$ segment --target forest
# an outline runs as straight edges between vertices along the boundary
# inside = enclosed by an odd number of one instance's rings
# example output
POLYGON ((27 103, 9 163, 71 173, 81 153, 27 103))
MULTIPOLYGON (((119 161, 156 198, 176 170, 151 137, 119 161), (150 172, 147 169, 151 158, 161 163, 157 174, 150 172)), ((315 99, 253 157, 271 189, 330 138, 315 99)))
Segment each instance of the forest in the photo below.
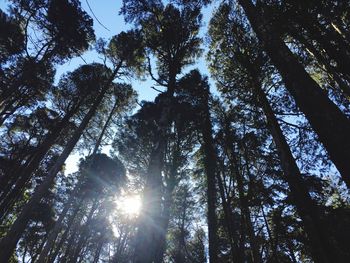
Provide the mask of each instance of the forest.
POLYGON ((7 0, 0 10, 0 263, 103 263, 163 263, 350 263, 350 0, 115 0, 120 7, 114 15, 122 18, 118 33, 107 38, 98 37, 95 25, 104 26, 107 16, 95 15, 93 7, 105 5, 107 1, 85 0, 7 0), (94 54, 94 62, 84 60, 89 52, 94 54), (144 94, 155 94, 154 99, 144 99, 144 94), (141 83, 141 88, 135 89, 135 83, 141 83))

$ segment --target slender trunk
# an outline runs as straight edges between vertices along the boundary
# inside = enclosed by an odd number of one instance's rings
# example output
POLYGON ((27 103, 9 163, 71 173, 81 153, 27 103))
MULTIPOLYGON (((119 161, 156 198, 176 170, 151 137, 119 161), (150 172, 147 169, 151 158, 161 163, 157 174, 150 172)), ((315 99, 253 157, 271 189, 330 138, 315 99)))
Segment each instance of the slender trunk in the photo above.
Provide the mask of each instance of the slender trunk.
POLYGON ((350 121, 329 99, 316 82, 311 78, 286 45, 270 23, 269 24, 257 9, 250 0, 237 0, 243 8, 252 26, 263 46, 265 50, 280 73, 288 90, 292 95, 301 111, 303 112, 322 143, 328 152, 331 159, 341 174, 343 179, 350 189, 350 164, 348 160, 350 153, 350 121))
POLYGON ((230 160, 230 168, 231 172, 235 177, 237 184, 238 193, 239 197, 241 211, 243 219, 243 222, 249 238, 251 249, 251 254, 252 262, 257 263, 261 262, 261 257, 259 251, 259 247, 257 243, 254 228, 251 219, 250 211, 247 196, 244 190, 244 180, 242 175, 238 168, 238 162, 233 150, 234 144, 229 131, 229 123, 226 123, 225 131, 225 135, 227 147, 227 154, 230 160))
POLYGON ((203 139, 204 161, 204 168, 206 176, 207 182, 207 196, 208 210, 207 215, 208 227, 209 249, 209 259, 210 263, 215 263, 219 262, 218 259, 219 249, 218 245, 217 228, 216 207, 217 195, 216 182, 217 158, 215 146, 213 137, 212 124, 210 119, 209 104, 208 106, 209 96, 209 91, 205 91, 203 102, 202 100, 203 110, 202 133, 203 139))
POLYGON ((257 263, 261 262, 261 259, 259 251, 259 247, 257 243, 254 227, 251 220, 251 215, 249 207, 247 195, 245 194, 244 187, 243 177, 241 173, 238 172, 236 175, 238 177, 236 178, 241 210, 244 220, 245 226, 246 224, 247 233, 249 238, 249 242, 251 247, 251 252, 252 262, 257 263))
MULTIPOLYGON (((67 227, 64 232, 60 240, 60 241, 54 251, 51 251, 51 252, 48 259, 48 263, 54 263, 56 258, 57 257, 62 246, 66 240, 70 231, 71 228, 72 230, 72 234, 68 241, 67 247, 63 263, 64 262, 68 259, 66 255, 69 255, 70 248, 71 250, 75 239, 75 236, 77 232, 76 230, 81 221, 81 219, 83 215, 80 215, 77 220, 75 220, 77 215, 77 213, 72 213, 72 214, 69 220, 68 219, 67 227)), ((78 212, 79 208, 77 207, 76 211, 78 212)))
MULTIPOLYGON (((77 185, 71 194, 60 215, 55 224, 54 227, 50 232, 45 245, 43 249, 40 254, 40 256, 38 260, 38 263, 45 263, 45 262, 47 258, 48 254, 52 248, 53 245, 58 235, 61 230, 63 225, 63 221, 72 205, 76 196, 76 194, 78 191, 78 187, 77 185)), ((79 209, 78 205, 75 209, 79 209)), ((78 211, 74 211, 75 214, 78 211)))
POLYGON ((166 230, 168 229, 170 218, 170 211, 172 203, 172 194, 174 187, 169 185, 170 186, 167 186, 165 190, 164 203, 164 207, 162 213, 162 220, 161 224, 162 226, 161 228, 165 231, 162 231, 161 236, 161 238, 158 250, 158 256, 156 256, 156 262, 160 263, 163 262, 164 253, 166 248, 166 230))
MULTIPOLYGON (((80 184, 78 182, 78 184, 73 191, 70 196, 68 201, 60 215, 54 227, 50 233, 50 234, 46 243, 43 251, 42 251, 38 260, 38 263, 44 263, 52 246, 58 235, 62 227, 64 218, 65 217, 73 202, 76 194, 80 188, 80 184)), ((99 148, 106 130, 115 110, 118 104, 116 100, 111 111, 109 115, 97 141, 94 148, 92 155, 93 156, 97 153, 98 149, 99 148)))
POLYGON ((272 252, 273 258, 277 258, 276 253, 277 252, 274 245, 275 244, 274 239, 271 232, 266 216, 263 205, 261 203, 261 208, 264 221, 266 229, 268 234, 270 246, 272 252))
POLYGON ((58 261, 64 263, 68 262, 70 258, 71 258, 74 251, 74 245, 76 240, 77 232, 78 231, 74 231, 71 235, 67 243, 66 248, 64 252, 63 258, 62 256, 61 256, 58 261))
POLYGON ((287 240, 287 247, 289 251, 290 256, 292 261, 292 263, 298 263, 297 259, 296 258, 295 254, 293 250, 292 245, 290 240, 287 240))
POLYGON ((98 263, 98 262, 101 252, 104 242, 104 236, 102 236, 100 241, 95 252, 94 259, 93 258, 93 263, 98 263))
MULTIPOLYGON (((47 262, 50 263, 54 262, 56 257, 58 254, 64 242, 65 242, 69 232, 75 219, 80 209, 80 205, 79 205, 77 206, 76 206, 72 213, 67 222, 67 226, 63 233, 57 246, 55 247, 53 242, 50 248, 49 249, 48 253, 51 253, 46 255, 44 254, 43 258, 43 262, 47 262)), ((57 237, 57 235, 55 240, 54 238, 54 242, 56 241, 57 237)), ((42 257, 41 254, 40 257, 42 257)))
POLYGON ((52 129, 35 152, 35 154, 30 157, 23 166, 16 170, 14 172, 9 178, 18 178, 13 188, 7 192, 3 192, 1 197, 0 214, 4 215, 8 212, 11 207, 22 195, 32 175, 38 168, 42 160, 55 142, 64 128, 69 122, 69 120, 74 114, 79 107, 75 107, 75 109, 67 113, 62 120, 58 123, 54 129, 52 129))
MULTIPOLYGON (((68 201, 60 215, 53 229, 50 233, 47 241, 43 250, 40 255, 39 260, 38 258, 38 263, 43 263, 46 261, 48 254, 50 251, 62 227, 63 223, 63 221, 74 200, 75 196, 75 195, 79 189, 80 185, 79 182, 78 184, 73 191, 70 196, 68 201)), ((101 143, 106 130, 112 117, 115 110, 118 104, 118 101, 116 100, 109 115, 97 141, 94 148, 92 155, 93 156, 96 154, 101 143)), ((76 208, 79 209, 79 207, 76 208)))
POLYGON ((15 221, 5 237, 1 239, 0 244, 0 262, 7 262, 13 253, 18 242, 30 219, 32 209, 37 204, 48 190, 54 181, 55 177, 70 154, 93 116, 96 112, 98 107, 102 101, 104 97, 106 92, 109 88, 110 84, 113 80, 119 69, 118 67, 106 83, 98 96, 69 141, 61 154, 58 158, 53 167, 49 170, 47 175, 42 183, 36 189, 30 200, 23 208, 17 219, 15 221))
POLYGON ((36 258, 40 255, 40 251, 42 250, 45 243, 45 238, 46 240, 47 236, 46 234, 43 238, 42 242, 41 242, 40 246, 36 252, 35 255, 31 257, 31 262, 36 262, 36 258))
POLYGON ((93 157, 96 154, 101 144, 103 138, 111 120, 113 116, 118 105, 119 101, 116 99, 107 119, 104 125, 97 141, 94 148, 92 155, 93 157))
POLYGON ((334 43, 331 38, 334 38, 334 35, 330 34, 328 30, 323 27, 323 31, 319 26, 317 19, 313 19, 305 12, 302 17, 296 16, 298 21, 311 35, 321 46, 326 52, 330 58, 335 60, 337 62, 337 66, 338 70, 349 77, 350 77, 350 59, 349 55, 346 50, 348 46, 339 38, 334 39, 334 43))
POLYGON ((259 85, 255 85, 255 90, 259 101, 263 109, 273 138, 281 161, 282 168, 284 172, 284 176, 290 188, 292 196, 298 212, 302 219, 305 227, 306 232, 310 241, 310 245, 315 262, 343 262, 336 259, 338 258, 337 252, 330 242, 329 237, 321 221, 320 211, 315 203, 311 198, 303 180, 298 167, 294 159, 280 127, 267 99, 263 91, 259 85))
POLYGON ((95 200, 94 200, 90 211, 85 224, 84 225, 80 234, 80 236, 78 240, 77 245, 72 257, 71 257, 69 262, 72 263, 76 263, 82 248, 84 244, 89 237, 89 233, 88 229, 89 225, 90 224, 94 214, 99 205, 99 203, 97 199, 95 200))
POLYGON ((236 234, 233 228, 234 226, 232 211, 230 205, 227 201, 223 184, 223 181, 220 175, 221 174, 217 174, 217 179, 221 201, 223 208, 224 216, 224 220, 228 233, 230 242, 231 250, 231 255, 233 262, 243 262, 243 260, 240 256, 238 244, 238 242, 239 244, 237 232, 236 234))

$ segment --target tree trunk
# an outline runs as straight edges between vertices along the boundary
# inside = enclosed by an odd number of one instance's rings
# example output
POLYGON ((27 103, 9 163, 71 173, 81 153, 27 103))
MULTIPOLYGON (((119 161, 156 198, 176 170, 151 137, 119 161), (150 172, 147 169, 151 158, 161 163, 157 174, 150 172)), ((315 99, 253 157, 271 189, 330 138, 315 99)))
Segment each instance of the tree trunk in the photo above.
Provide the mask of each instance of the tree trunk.
POLYGON ((276 118, 263 91, 259 85, 255 85, 255 89, 258 99, 265 114, 269 128, 276 146, 278 154, 280 158, 284 176, 290 188, 292 196, 298 212, 302 219, 305 227, 306 232, 310 241, 310 245, 315 262, 343 262, 338 259, 338 253, 329 241, 329 236, 324 226, 321 221, 321 215, 317 206, 309 194, 293 156, 281 130, 276 118))
POLYGON ((334 45, 332 39, 334 35, 332 36, 327 29, 323 28, 323 30, 321 30, 320 26, 317 20, 312 18, 307 12, 302 12, 302 17, 297 15, 295 17, 302 27, 303 27, 310 33, 312 38, 317 41, 320 45, 326 52, 330 58, 335 60, 337 63, 337 67, 340 72, 344 74, 348 77, 350 77, 350 58, 346 51, 347 45, 339 38, 334 39, 334 45))
POLYGON ((89 237, 89 233, 88 228, 91 221, 95 212, 99 205, 99 203, 97 199, 95 200, 94 200, 90 211, 85 224, 84 225, 80 234, 80 236, 78 240, 76 248, 72 256, 69 261, 70 263, 74 263, 78 261, 77 260, 81 251, 81 250, 89 237))
MULTIPOLYGON (((67 214, 73 203, 79 188, 77 185, 70 196, 54 226, 54 227, 50 232, 47 239, 46 243, 43 249, 40 254, 40 256, 37 263, 45 263, 48 257, 48 255, 53 246, 54 243, 63 225, 63 221, 67 214)), ((73 214, 77 214, 76 213, 79 208, 79 205, 78 205, 73 213, 73 214)))
POLYGON ((269 224, 267 220, 263 205, 261 203, 261 209, 263 218, 267 232, 269 239, 270 248, 272 253, 273 258, 277 258, 277 249, 275 247, 275 242, 270 229, 269 224))
POLYGON ((288 90, 292 95, 301 111, 303 112, 329 154, 331 159, 341 174, 343 179, 350 189, 350 163, 348 159, 350 155, 350 121, 329 99, 319 86, 308 74, 283 41, 272 25, 268 23, 266 18, 261 15, 250 0, 237 0, 243 8, 253 28, 267 53, 276 67, 279 71, 288 90))
MULTIPOLYGON (((69 122, 69 120, 74 114, 78 108, 78 104, 75 109, 66 114, 62 120, 56 125, 54 129, 47 134, 44 140, 32 156, 27 160, 25 164, 16 170, 14 172, 9 178, 18 178, 13 189, 9 188, 7 193, 5 188, 1 196, 0 215, 4 215, 8 212, 11 207, 21 196, 32 175, 39 167, 40 163, 57 139, 64 128, 69 122)), ((5 184, 10 182, 1 182, 5 184)))
POLYGON ((247 195, 245 194, 244 187, 243 177, 241 173, 238 172, 236 175, 237 185, 240 203, 241 212, 243 216, 245 225, 246 225, 247 232, 251 249, 251 254, 252 262, 257 263, 261 262, 261 259, 259 251, 259 247, 257 243, 256 235, 255 234, 254 227, 251 220, 251 215, 249 207, 247 195))
POLYGON ((290 31, 290 35, 296 40, 305 46, 314 57, 321 65, 325 67, 325 69, 329 75, 338 85, 340 90, 349 101, 350 99, 350 86, 346 84, 336 70, 316 48, 301 34, 293 28, 291 28, 290 31))
POLYGON ((147 180, 143 196, 143 204, 141 214, 142 215, 140 227, 137 236, 137 242, 135 250, 135 263, 151 263, 156 261, 158 246, 160 243, 163 229, 160 228, 161 218, 162 180, 162 175, 165 144, 165 137, 161 135, 162 138, 159 140, 158 144, 151 154, 147 175, 147 180))
POLYGON ((219 262, 218 259, 219 249, 218 244, 217 229, 216 206, 217 197, 216 180, 217 160, 217 156, 213 138, 213 134, 208 102, 209 100, 209 91, 205 90, 204 98, 202 102, 203 110, 202 133, 203 139, 204 161, 204 168, 206 176, 207 182, 207 194, 208 212, 207 216, 208 226, 209 248, 209 259, 210 263, 215 263, 219 262))
POLYGON ((57 246, 53 246, 55 245, 53 243, 51 247, 49 247, 49 251, 47 251, 51 254, 47 254, 43 262, 52 263, 54 262, 64 242, 65 242, 71 228, 75 229, 75 226, 72 227, 72 225, 80 209, 80 205, 79 205, 77 206, 76 206, 72 213, 72 214, 67 221, 67 226, 64 231, 57 246))
POLYGON ((148 167, 146 183, 143 195, 143 202, 141 214, 143 218, 140 218, 140 224, 137 236, 137 240, 134 253, 134 263, 148 263, 157 262, 162 244, 162 237, 167 230, 168 229, 162 229, 162 219, 161 215, 162 207, 162 190, 163 186, 162 177, 162 173, 164 165, 164 159, 168 137, 168 133, 169 125, 171 122, 170 116, 173 105, 173 100, 176 84, 176 74, 170 74, 167 90, 162 99, 163 106, 160 118, 158 124, 158 141, 151 153, 149 166, 148 167))
POLYGON ((230 169, 232 174, 236 179, 241 211, 243 219, 243 222, 249 238, 251 249, 251 254, 252 262, 257 263, 261 262, 261 257, 259 251, 259 247, 257 242, 253 225, 251 219, 250 211, 247 197, 245 193, 244 186, 244 180, 242 175, 238 168, 238 162, 236 156, 234 152, 234 143, 230 134, 230 130, 229 123, 226 123, 225 128, 225 140, 227 147, 227 154, 230 161, 230 169))
MULTIPOLYGON (((76 194, 78 191, 80 186, 80 182, 74 189, 70 196, 68 201, 60 215, 54 227, 51 231, 49 235, 48 239, 43 250, 40 255, 39 260, 38 258, 38 263, 43 263, 46 261, 48 254, 62 227, 64 218, 65 217, 73 202, 76 194)), ((106 130, 117 106, 118 105, 118 101, 116 100, 108 117, 105 123, 97 141, 94 148, 92 155, 93 156, 96 154, 99 148, 106 130)))
POLYGON ((170 217, 170 213, 172 202, 173 202, 172 197, 173 190, 175 186, 176 185, 167 185, 166 189, 165 190, 163 206, 161 227, 164 231, 161 232, 161 236, 160 245, 159 245, 157 254, 156 259, 159 263, 163 262, 163 259, 166 248, 166 233, 169 225, 170 217))
POLYGON ((228 202, 227 201, 223 184, 224 184, 220 174, 217 174, 217 179, 221 201, 223 208, 225 223, 230 241, 231 251, 231 255, 233 262, 243 262, 243 259, 240 254, 239 249, 238 242, 239 244, 238 236, 234 229, 233 230, 234 225, 232 212, 230 203, 228 202))
POLYGON ((60 170, 62 166, 79 140, 84 130, 93 116, 96 112, 98 107, 102 101, 113 80, 119 69, 120 68, 116 68, 116 69, 110 78, 106 83, 98 96, 69 141, 61 154, 58 158, 53 167, 49 170, 47 175, 44 180, 36 189, 30 200, 23 208, 17 219, 15 221, 5 237, 2 238, 0 242, 0 262, 7 262, 16 248, 17 243, 26 227, 30 219, 31 212, 34 206, 39 203, 41 199, 48 190, 54 181, 56 175, 60 170))
POLYGON ((118 105, 119 101, 116 99, 113 105, 112 110, 111 110, 107 119, 104 125, 97 141, 94 148, 92 155, 94 156, 97 152, 101 144, 103 138, 111 120, 113 116, 118 105))
MULTIPOLYGON (((61 262, 66 262, 68 259, 68 255, 70 254, 70 250, 73 249, 73 244, 75 240, 75 237, 78 231, 77 229, 82 219, 83 215, 84 214, 80 214, 78 218, 76 220, 77 213, 72 213, 69 220, 68 221, 67 227, 64 232, 59 243, 55 249, 49 256, 48 263, 54 263, 56 258, 58 255, 60 251, 62 246, 66 240, 70 231, 70 229, 72 229, 72 233, 67 243, 67 248, 66 248, 64 257, 59 259, 58 261, 61 262)), ((77 208, 76 212, 79 212, 79 209, 77 208)))
POLYGON ((95 252, 94 259, 93 258, 93 263, 98 263, 98 262, 101 252, 104 242, 104 236, 102 236, 100 241, 99 242, 99 243, 95 252))

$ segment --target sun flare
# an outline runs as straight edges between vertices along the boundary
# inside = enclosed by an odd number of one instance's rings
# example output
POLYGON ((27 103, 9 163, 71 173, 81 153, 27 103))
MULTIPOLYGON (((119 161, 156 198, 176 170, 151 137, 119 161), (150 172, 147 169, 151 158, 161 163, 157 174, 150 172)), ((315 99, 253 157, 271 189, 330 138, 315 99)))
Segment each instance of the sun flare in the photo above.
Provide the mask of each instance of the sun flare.
POLYGON ((118 203, 118 208, 125 214, 129 216, 136 216, 139 214, 141 207, 141 199, 139 195, 127 195, 120 199, 118 203))

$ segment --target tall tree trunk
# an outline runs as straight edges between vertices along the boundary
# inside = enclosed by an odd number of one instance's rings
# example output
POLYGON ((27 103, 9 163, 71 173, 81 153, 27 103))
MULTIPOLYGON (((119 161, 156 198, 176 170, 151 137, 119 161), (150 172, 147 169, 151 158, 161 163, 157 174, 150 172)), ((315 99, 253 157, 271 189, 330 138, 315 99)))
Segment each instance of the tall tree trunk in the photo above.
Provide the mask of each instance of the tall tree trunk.
POLYGON ((75 146, 79 140, 84 130, 87 126, 93 116, 96 112, 98 107, 101 103, 106 93, 110 86, 110 84, 113 80, 119 69, 120 68, 116 68, 114 72, 109 79, 105 84, 100 93, 78 127, 69 141, 61 154, 58 158, 53 167, 49 170, 47 175, 44 180, 36 189, 30 200, 23 208, 17 219, 15 221, 5 237, 2 238, 0 242, 0 262, 7 262, 11 256, 15 249, 16 245, 27 225, 30 219, 31 213, 35 205, 39 203, 41 199, 51 186, 57 174, 75 146))
POLYGON ((169 224, 170 218, 170 214, 171 206, 173 202, 172 196, 173 190, 175 186, 173 183, 173 185, 169 184, 165 189, 163 206, 162 217, 161 227, 164 231, 161 232, 161 237, 160 244, 158 248, 158 253, 157 251, 158 256, 156 256, 157 261, 155 261, 160 263, 163 262, 164 253, 166 249, 166 234, 169 224))
POLYGON ((103 245, 105 241, 104 239, 104 235, 102 233, 101 239, 98 243, 97 249, 96 249, 93 261, 93 263, 98 263, 100 256, 103 245))
POLYGON ((150 162, 147 174, 147 180, 143 196, 143 204, 141 214, 142 215, 141 222, 137 236, 137 243, 135 249, 135 263, 151 263, 156 261, 158 246, 160 243, 163 229, 160 228, 161 216, 162 182, 162 177, 165 143, 164 135, 160 136, 162 137, 153 151, 150 157, 150 162))
POLYGON ((330 239, 321 220, 321 214, 317 206, 311 197, 305 185, 298 167, 294 159, 280 127, 267 99, 260 85, 256 84, 255 89, 257 97, 265 114, 270 131, 274 140, 281 163, 285 178, 290 188, 294 203, 296 206, 297 210, 303 221, 307 235, 310 241, 310 245, 315 262, 329 263, 332 262, 341 262, 338 256, 338 252, 330 242, 330 239))
MULTIPOLYGON (((225 127, 225 139, 227 147, 226 151, 230 161, 230 169, 236 180, 237 184, 238 193, 239 197, 240 207, 243 219, 243 222, 249 238, 249 242, 251 247, 251 254, 252 262, 257 263, 261 262, 261 257, 259 251, 259 247, 257 243, 254 227, 251 220, 251 216, 249 206, 248 199, 244 189, 244 180, 243 176, 238 167, 238 161, 234 152, 234 144, 230 131, 230 127, 229 122, 226 122, 225 127)), ((246 168, 249 169, 249 167, 246 168)))
POLYGON ((221 201, 223 208, 224 216, 224 220, 228 233, 230 241, 232 262, 243 262, 243 258, 241 256, 241 252, 240 254, 239 249, 238 242, 239 244, 238 236, 234 229, 234 224, 233 220, 232 209, 230 204, 227 200, 224 187, 223 185, 224 183, 220 175, 221 174, 217 174, 217 179, 219 190, 221 201))
POLYGON ((162 228, 162 219, 161 215, 162 207, 162 190, 163 186, 162 177, 162 173, 164 166, 164 160, 168 137, 168 131, 171 121, 170 116, 173 105, 173 100, 176 84, 176 74, 170 74, 167 90, 163 97, 161 115, 158 125, 158 141, 151 153, 150 157, 150 161, 147 172, 147 176, 145 188, 143 194, 143 202, 139 229, 137 235, 137 240, 134 253, 134 263, 148 263, 157 262, 160 256, 159 254, 162 244, 162 237, 167 230, 162 228))
POLYGON ((206 176, 207 182, 207 194, 208 212, 207 216, 208 226, 209 248, 209 259, 210 263, 215 263, 219 262, 218 259, 219 249, 217 233, 217 224, 216 209, 217 193, 216 184, 217 156, 213 137, 212 124, 210 119, 209 104, 209 91, 206 89, 202 103, 203 109, 203 113, 202 128, 203 143, 204 157, 204 168, 206 176))
MULTIPOLYGON (((58 255, 61 249, 69 234, 71 231, 71 235, 68 240, 64 256, 59 258, 58 262, 66 262, 68 259, 68 255, 70 255, 72 249, 73 249, 75 238, 78 232, 78 227, 84 215, 83 213, 80 214, 76 213, 72 213, 68 222, 67 227, 64 232, 62 236, 60 241, 55 249, 51 251, 51 252, 48 259, 48 263, 54 263, 56 258, 58 255), (78 217, 77 219, 77 215, 79 215, 78 217), (69 230, 72 229, 72 231, 69 230)), ((76 212, 79 212, 79 208, 78 211, 76 212)))
MULTIPOLYGON (((32 156, 28 158, 24 165, 14 171, 8 179, 16 178, 15 186, 12 188, 3 189, 1 197, 0 211, 0 215, 4 216, 8 212, 11 207, 21 196, 32 175, 38 168, 42 160, 55 142, 59 136, 61 132, 68 124, 70 119, 78 109, 79 105, 76 106, 74 110, 72 110, 66 114, 62 120, 47 134, 45 138, 41 144, 32 156)), ((6 184, 11 182, 0 182, 6 184)))
POLYGON ((317 49, 299 32, 293 28, 291 28, 289 32, 291 36, 299 42, 304 45, 309 52, 325 69, 329 75, 338 85, 340 90, 345 96, 349 101, 350 99, 350 86, 346 84, 344 80, 341 77, 336 70, 317 49))
POLYGON ((103 127, 96 143, 94 149, 92 153, 92 156, 94 156, 97 152, 100 146, 106 131, 114 114, 115 114, 115 111, 119 103, 119 102, 116 97, 116 99, 111 110, 107 119, 103 127))
POLYGON ((348 47, 341 38, 332 39, 335 35, 331 35, 327 29, 323 27, 320 28, 320 23, 301 8, 300 10, 302 16, 296 15, 295 17, 297 21, 303 27, 310 33, 311 37, 319 43, 321 47, 325 50, 329 57, 337 62, 337 69, 348 77, 350 77, 350 59, 349 55, 346 51, 347 47, 348 47))
MULTIPOLYGON (((79 188, 79 186, 76 186, 75 188, 69 197, 69 198, 62 211, 53 228, 50 232, 44 247, 40 254, 40 256, 38 260, 38 263, 45 263, 48 257, 48 255, 53 246, 54 243, 61 230, 63 225, 63 221, 67 214, 73 203, 79 188)), ((73 214, 76 214, 79 209, 79 205, 77 205, 73 214)))
POLYGON ((279 71, 288 90, 291 93, 300 109, 305 115, 309 122, 328 152, 331 159, 341 174, 343 179, 350 189, 350 163, 348 159, 350 155, 350 121, 329 99, 316 82, 311 78, 286 45, 281 38, 279 34, 261 13, 257 9, 250 0, 237 0, 243 8, 253 28, 267 53, 276 67, 279 71))
MULTIPOLYGON (((54 262, 64 242, 65 242, 71 228, 75 230, 76 226, 77 225, 73 224, 80 209, 80 205, 79 205, 77 206, 76 206, 71 215, 67 221, 67 225, 57 245, 58 246, 54 246, 54 242, 50 248, 49 246, 49 253, 51 254, 47 254, 45 258, 45 253, 43 256, 44 260, 43 262, 51 263, 54 262)), ((82 202, 78 203, 81 204, 81 203, 82 202)), ((56 238, 57 240, 57 235, 56 238)))
POLYGON ((237 185, 240 203, 241 212, 243 216, 245 225, 246 225, 247 232, 251 249, 251 254, 252 262, 257 263, 261 262, 261 257, 259 251, 259 247, 257 243, 257 239, 255 233, 253 223, 252 223, 250 210, 247 196, 244 190, 244 182, 242 174, 239 171, 236 175, 237 185))
MULTIPOLYGON (((78 185, 76 185, 67 202, 56 223, 54 227, 51 231, 49 235, 48 239, 43 250, 40 255, 39 260, 38 258, 38 263, 44 263, 47 258, 48 254, 54 243, 62 227, 64 219, 73 202, 76 195, 81 185, 78 181, 78 185)), ((92 155, 93 156, 96 154, 99 148, 106 130, 117 106, 118 105, 118 101, 116 100, 108 117, 105 123, 97 141, 94 148, 92 155)), ((83 200, 84 197, 80 199, 83 200)))
POLYGON ((92 204, 91 209, 87 218, 86 222, 83 227, 78 240, 77 245, 72 256, 69 261, 71 263, 76 263, 80 254, 81 250, 89 237, 89 233, 88 228, 90 223, 93 218, 94 213, 98 207, 99 205, 99 203, 97 199, 95 199, 92 204))
POLYGON ((273 258, 277 258, 277 249, 276 249, 274 244, 275 244, 274 238, 273 238, 269 224, 267 219, 266 216, 263 205, 261 203, 261 209, 264 222, 267 232, 269 240, 270 248, 271 249, 273 258))

